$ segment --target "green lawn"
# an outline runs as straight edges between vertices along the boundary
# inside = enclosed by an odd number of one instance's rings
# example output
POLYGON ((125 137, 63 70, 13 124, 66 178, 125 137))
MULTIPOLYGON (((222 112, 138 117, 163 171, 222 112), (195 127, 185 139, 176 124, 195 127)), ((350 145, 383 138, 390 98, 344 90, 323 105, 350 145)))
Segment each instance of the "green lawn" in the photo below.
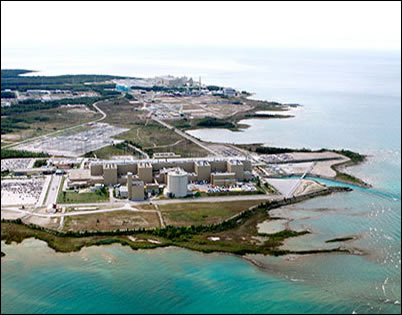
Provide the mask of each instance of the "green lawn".
POLYGON ((218 223, 236 214, 253 206, 261 203, 261 201, 255 200, 248 201, 225 202, 211 203, 182 203, 163 205, 159 207, 165 220, 168 225, 176 225, 182 226, 218 223))
POLYGON ((57 201, 57 203, 88 203, 99 202, 108 201, 109 199, 109 191, 106 191, 106 193, 95 192, 81 193, 70 191, 63 192, 60 190, 57 201))
POLYGON ((86 157, 93 157, 95 154, 97 158, 102 159, 109 159, 114 156, 122 156, 127 155, 139 157, 139 154, 135 151, 133 149, 129 148, 126 150, 122 149, 115 145, 110 145, 97 150, 92 152, 88 152, 85 156, 86 157))

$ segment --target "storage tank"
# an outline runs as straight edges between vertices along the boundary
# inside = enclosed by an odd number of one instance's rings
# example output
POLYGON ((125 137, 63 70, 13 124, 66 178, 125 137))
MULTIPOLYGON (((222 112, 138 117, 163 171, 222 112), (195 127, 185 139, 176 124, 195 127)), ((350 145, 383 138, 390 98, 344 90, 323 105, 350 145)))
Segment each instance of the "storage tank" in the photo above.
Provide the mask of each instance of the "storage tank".
POLYGON ((167 189, 168 193, 172 194, 174 197, 179 198, 187 196, 188 175, 187 174, 184 170, 180 169, 176 169, 168 173, 167 184, 167 189))

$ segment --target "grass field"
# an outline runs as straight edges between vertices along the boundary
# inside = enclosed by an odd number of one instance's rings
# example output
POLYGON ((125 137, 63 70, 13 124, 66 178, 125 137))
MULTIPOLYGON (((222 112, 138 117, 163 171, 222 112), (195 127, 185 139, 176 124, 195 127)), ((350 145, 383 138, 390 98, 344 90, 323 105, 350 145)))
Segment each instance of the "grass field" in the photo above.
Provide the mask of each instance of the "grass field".
POLYGON ((147 124, 140 122, 138 122, 132 125, 130 130, 115 137, 115 138, 125 140, 131 141, 145 149, 151 149, 154 153, 159 152, 173 152, 182 156, 188 157, 191 156, 206 156, 207 152, 198 146, 188 140, 184 139, 173 131, 166 128, 154 122, 150 122, 147 124))
POLYGON ((254 199, 249 201, 224 202, 212 203, 182 203, 163 205, 159 207, 167 225, 186 226, 191 225, 210 224, 222 222, 223 220, 227 219, 240 212, 260 203, 262 202, 254 199))
POLYGON ((143 148, 152 149, 152 152, 172 152, 186 157, 193 156, 206 156, 207 152, 198 146, 189 141, 184 139, 173 131, 166 128, 147 118, 147 113, 140 110, 138 106, 130 104, 128 100, 124 98, 120 98, 99 103, 98 106, 107 114, 107 118, 103 121, 120 127, 129 128, 130 130, 115 137, 117 139, 128 140, 143 148))
POLYGON ((125 150, 121 149, 113 145, 111 145, 97 150, 90 153, 85 154, 86 157, 90 156, 93 157, 96 155, 97 158, 102 159, 109 159, 113 157, 114 156, 134 156, 138 158, 140 158, 139 152, 138 154, 137 151, 131 150, 133 149, 125 150))
POLYGON ((105 194, 101 194, 97 192, 80 193, 71 191, 62 192, 60 188, 59 194, 57 199, 57 203, 88 203, 99 202, 108 201, 109 199, 109 190, 108 192, 107 190, 105 194))
POLYGON ((96 105, 107 114, 107 118, 102 121, 110 124, 125 128, 132 128, 136 123, 141 121, 145 121, 145 113, 137 109, 140 108, 136 105, 132 105, 126 98, 114 98, 116 99, 106 100, 101 102, 96 105))
POLYGON ((87 215, 74 216, 66 217, 64 225, 64 231, 112 231, 120 229, 124 229, 153 228, 160 227, 159 219, 156 213, 121 211, 115 211, 117 212, 102 213, 87 215))
MULTIPOLYGON (((23 122, 15 124, 25 129, 14 129, 14 132, 1 135, 2 140, 6 140, 15 142, 24 140, 33 137, 39 136, 56 131, 60 129, 66 128, 91 121, 101 117, 98 113, 87 111, 83 111, 61 108, 56 108, 54 109, 37 111, 24 113, 23 118, 28 119, 38 117, 47 121, 32 120, 34 121, 31 123, 25 123, 23 122)), ((9 118, 1 118, 2 123, 9 118)), ((15 116, 18 117, 18 115, 12 115, 11 118, 15 116)))
POLYGON ((335 179, 342 181, 348 182, 354 184, 362 185, 363 186, 367 186, 367 183, 366 183, 362 180, 352 175, 345 173, 342 172, 335 169, 336 173, 335 179))

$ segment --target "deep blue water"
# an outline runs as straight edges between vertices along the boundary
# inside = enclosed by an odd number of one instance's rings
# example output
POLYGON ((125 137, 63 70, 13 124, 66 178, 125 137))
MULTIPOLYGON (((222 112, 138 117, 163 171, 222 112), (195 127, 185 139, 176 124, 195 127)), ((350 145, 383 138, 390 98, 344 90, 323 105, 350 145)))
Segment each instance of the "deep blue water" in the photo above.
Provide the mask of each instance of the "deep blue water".
POLYGON ((95 247, 69 254, 55 254, 39 241, 25 241, 22 245, 2 246, 7 255, 2 261, 1 294, 1 313, 156 313, 170 312, 177 313, 225 312, 246 313, 401 313, 401 279, 401 140, 400 53, 254 50, 238 49, 142 48, 126 47, 119 49, 106 49, 94 55, 94 50, 37 52, 27 59, 21 51, 2 50, 2 67, 30 68, 55 73, 108 73, 137 76, 165 74, 202 76, 203 82, 230 86, 255 92, 255 97, 278 101, 299 103, 303 105, 292 119, 247 121, 252 127, 240 133, 208 130, 196 132, 201 138, 227 142, 261 142, 280 146, 346 148, 369 154, 368 162, 349 169, 353 174, 374 185, 372 192, 361 190, 318 198, 285 209, 294 219, 292 228, 309 228, 315 232, 311 236, 292 239, 287 246, 304 247, 324 246, 324 240, 354 234, 359 240, 344 245, 363 251, 366 255, 324 255, 304 257, 296 260, 256 257, 267 269, 262 270, 240 258, 215 254, 206 255, 179 249, 169 249, 135 252, 120 246, 95 247), (63 60, 70 60, 68 67, 63 60))

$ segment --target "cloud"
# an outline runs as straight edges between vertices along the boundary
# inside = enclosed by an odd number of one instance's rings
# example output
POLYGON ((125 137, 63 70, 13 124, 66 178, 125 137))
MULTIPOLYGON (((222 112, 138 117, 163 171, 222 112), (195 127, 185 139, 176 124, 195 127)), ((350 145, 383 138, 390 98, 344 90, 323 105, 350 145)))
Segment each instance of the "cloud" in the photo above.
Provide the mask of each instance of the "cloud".
POLYGON ((117 45, 126 44, 149 45, 186 45, 280 47, 339 48, 366 49, 401 49, 401 2, 213 2, 21 2, 1 1, 1 43, 8 47, 25 47, 45 45, 97 45, 104 44, 117 45))

